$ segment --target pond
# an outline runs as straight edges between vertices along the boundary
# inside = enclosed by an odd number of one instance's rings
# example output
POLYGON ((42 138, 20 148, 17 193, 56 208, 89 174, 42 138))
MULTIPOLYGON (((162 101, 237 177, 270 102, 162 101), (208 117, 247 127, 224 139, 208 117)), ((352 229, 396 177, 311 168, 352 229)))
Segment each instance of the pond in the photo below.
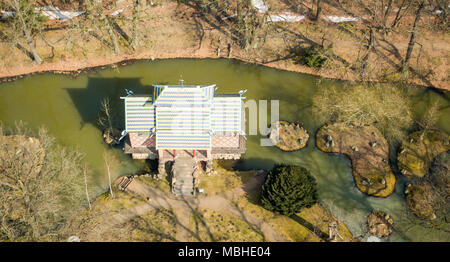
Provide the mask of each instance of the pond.
MULTIPOLYGON (((318 77, 273 69, 261 66, 222 59, 174 59, 172 60, 140 61, 131 65, 89 73, 75 78, 51 74, 39 74, 9 83, 0 84, 0 120, 4 126, 13 126, 15 121, 22 120, 32 128, 43 126, 63 145, 79 150, 92 171, 91 176, 91 190, 98 193, 107 188, 108 179, 105 171, 104 156, 105 152, 116 159, 113 171, 114 177, 135 172, 142 168, 144 164, 123 154, 121 148, 111 148, 105 145, 96 122, 99 114, 101 99, 109 97, 112 107, 123 128, 123 103, 120 97, 125 95, 125 88, 138 93, 148 93, 152 91, 151 84, 178 84, 180 79, 184 79, 184 84, 217 84, 217 93, 236 92, 247 88, 246 100, 279 100, 280 119, 290 121, 301 121, 311 135, 307 147, 297 152, 283 152, 274 147, 261 147, 259 136, 248 136, 246 153, 237 167, 241 169, 269 169, 276 163, 298 164, 307 167, 318 180, 320 198, 324 205, 347 224, 356 237, 364 232, 362 226, 369 212, 374 209, 381 209, 394 217, 396 230, 389 240, 394 241, 450 241, 448 233, 439 232, 417 225, 418 220, 406 213, 407 209, 403 194, 404 180, 399 176, 394 194, 387 198, 378 198, 366 196, 357 190, 354 184, 351 172, 350 162, 345 156, 322 153, 315 146, 314 133, 322 125, 312 113, 312 99, 317 89, 318 77)), ((432 90, 416 87, 408 87, 408 96, 414 106, 413 111, 417 118, 436 100, 441 100, 444 105, 439 113, 438 127, 450 134, 450 100, 448 94, 444 95, 432 90)), ((343 81, 321 80, 319 84, 342 86, 343 81)))

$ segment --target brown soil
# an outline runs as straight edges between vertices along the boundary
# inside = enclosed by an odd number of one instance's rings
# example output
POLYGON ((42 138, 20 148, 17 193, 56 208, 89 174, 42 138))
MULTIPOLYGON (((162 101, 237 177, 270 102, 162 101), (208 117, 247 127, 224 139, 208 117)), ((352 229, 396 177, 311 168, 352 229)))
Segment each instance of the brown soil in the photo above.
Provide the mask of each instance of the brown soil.
MULTIPOLYGON (((364 23, 360 22, 352 24, 331 24, 322 19, 318 25, 307 19, 299 23, 277 24, 268 34, 265 47, 249 51, 243 50, 229 38, 229 30, 212 17, 200 15, 194 8, 170 1, 156 1, 160 4, 153 7, 147 6, 148 15, 141 21, 141 27, 146 29, 143 33, 145 45, 134 52, 123 46, 119 54, 115 54, 93 37, 86 42, 79 34, 54 26, 44 33, 49 42, 54 43, 55 48, 54 53, 39 37, 37 41, 37 49, 44 61, 43 65, 34 65, 24 53, 6 41, 0 43, 0 78, 9 77, 43 71, 74 71, 90 67, 107 65, 133 59, 198 58, 208 58, 227 57, 280 69, 317 75, 329 78, 349 80, 360 80, 359 73, 348 68, 358 60, 363 36, 354 29, 364 27, 364 23), (292 59, 291 46, 300 47, 313 43, 321 43, 324 35, 326 35, 325 44, 333 42, 333 51, 338 58, 325 68, 315 69, 297 63, 292 59), (58 40, 67 35, 71 37, 70 43, 58 40), (232 49, 232 54, 228 56, 227 51, 228 43, 232 49), (222 52, 217 55, 219 45, 222 52)), ((450 34, 433 32, 424 27, 419 29, 421 48, 420 62, 411 64, 415 72, 406 82, 449 90, 448 71, 450 49, 448 45, 450 34), (430 68, 434 70, 431 74, 427 73, 430 68)), ((395 33, 385 36, 376 46, 377 52, 371 55, 369 62, 369 81, 403 81, 403 77, 399 74, 397 68, 406 50, 409 37, 408 32, 410 17, 405 17, 404 22, 395 33)), ((290 1, 270 1, 277 11, 298 11, 290 1)), ((323 15, 345 15, 344 9, 331 6, 324 2, 323 7, 323 15)), ((311 13, 311 1, 305 1, 303 12, 311 13)), ((417 61, 419 46, 416 46, 411 61, 417 61)), ((129 16, 131 11, 129 7, 122 16, 129 16)), ((121 5, 129 5, 128 0, 121 5)), ((4 26, 0 22, 0 29, 4 26)))
POLYGON ((378 129, 372 126, 350 126, 340 123, 336 123, 329 125, 325 125, 318 130, 316 136, 316 143, 318 148, 325 152, 341 153, 347 155, 352 161, 353 176, 356 185, 359 190, 369 195, 380 197, 386 197, 393 193, 396 179, 389 165, 389 147, 387 142, 378 129))

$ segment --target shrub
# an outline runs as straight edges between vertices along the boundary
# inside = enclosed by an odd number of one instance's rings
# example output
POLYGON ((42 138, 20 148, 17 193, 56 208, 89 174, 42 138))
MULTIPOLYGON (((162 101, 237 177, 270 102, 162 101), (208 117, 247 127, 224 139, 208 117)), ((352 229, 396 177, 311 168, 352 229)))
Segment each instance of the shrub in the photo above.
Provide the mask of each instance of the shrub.
POLYGON ((310 207, 317 202, 317 185, 314 177, 311 176, 308 170, 302 167, 298 166, 276 165, 269 173, 262 188, 261 197, 261 202, 264 208, 276 213, 288 216, 298 213, 301 209, 310 207))
POLYGON ((315 45, 310 47, 306 48, 297 47, 289 50, 293 57, 295 63, 299 63, 314 68, 322 68, 332 55, 332 48, 325 48, 321 45, 315 45))
POLYGON ((413 123, 413 119, 410 102, 408 101, 406 93, 399 88, 389 85, 380 85, 361 85, 331 86, 323 85, 318 87, 317 91, 313 98, 313 113, 320 121, 327 122, 342 122, 347 124, 366 125, 374 125, 380 130, 390 143, 400 141, 413 123))

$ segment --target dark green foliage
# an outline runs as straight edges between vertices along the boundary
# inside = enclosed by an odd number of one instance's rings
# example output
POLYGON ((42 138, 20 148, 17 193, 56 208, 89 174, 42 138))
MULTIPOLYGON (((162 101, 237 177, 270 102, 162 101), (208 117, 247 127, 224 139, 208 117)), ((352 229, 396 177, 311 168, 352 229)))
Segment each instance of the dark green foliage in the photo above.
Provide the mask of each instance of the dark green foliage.
POLYGON ((264 208, 276 213, 288 216, 298 213, 301 209, 310 207, 317 202, 318 198, 315 178, 311 176, 308 170, 299 166, 276 165, 269 173, 263 186, 261 194, 261 202, 264 208))
POLYGON ((313 68, 320 68, 324 66, 327 61, 331 58, 333 54, 331 48, 325 48, 321 45, 316 45, 305 48, 301 47, 296 47, 289 50, 292 56, 292 58, 296 64, 301 64, 306 65, 313 68))
POLYGON ((323 46, 317 45, 304 49, 304 55, 302 59, 304 63, 310 67, 317 68, 321 68, 330 57, 331 55, 331 50, 329 49, 325 49, 323 46))

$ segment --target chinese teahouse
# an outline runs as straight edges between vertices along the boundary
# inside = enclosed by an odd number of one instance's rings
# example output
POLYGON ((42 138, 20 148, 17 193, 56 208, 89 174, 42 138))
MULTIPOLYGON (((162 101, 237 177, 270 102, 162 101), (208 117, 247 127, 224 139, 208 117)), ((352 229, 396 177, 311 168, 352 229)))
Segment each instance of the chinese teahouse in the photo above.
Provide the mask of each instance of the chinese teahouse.
POLYGON ((242 91, 235 94, 215 94, 215 85, 202 86, 196 85, 153 85, 153 94, 129 94, 122 98, 125 102, 125 142, 124 151, 135 159, 158 159, 160 178, 165 172, 168 163, 172 168, 172 187, 175 194, 180 195, 188 195, 194 193, 195 178, 194 171, 199 161, 204 162, 208 173, 211 169, 213 159, 239 159, 241 154, 245 153, 246 142, 245 137, 245 112, 242 101, 242 91))

